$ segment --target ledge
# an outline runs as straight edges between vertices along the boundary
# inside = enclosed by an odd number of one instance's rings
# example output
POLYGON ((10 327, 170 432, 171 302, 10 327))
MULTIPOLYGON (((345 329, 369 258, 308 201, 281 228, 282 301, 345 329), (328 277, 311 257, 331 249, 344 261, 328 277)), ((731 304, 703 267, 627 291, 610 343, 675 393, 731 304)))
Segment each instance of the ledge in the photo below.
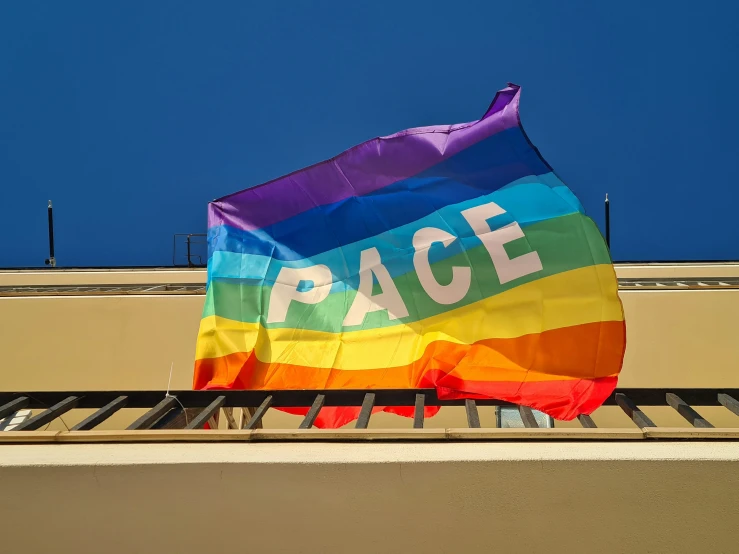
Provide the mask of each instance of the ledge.
POLYGON ((0 432, 0 444, 57 443, 110 443, 253 442, 399 442, 493 442, 508 441, 525 442, 548 441, 616 441, 654 439, 659 440, 704 440, 739 441, 739 428, 711 428, 707 429, 685 428, 606 428, 584 429, 570 428, 538 429, 516 428, 488 428, 474 429, 462 428, 432 429, 371 429, 367 430, 349 429, 328 430, 312 429, 208 430, 155 430, 135 431, 121 430, 99 431, 20 431, 0 432))

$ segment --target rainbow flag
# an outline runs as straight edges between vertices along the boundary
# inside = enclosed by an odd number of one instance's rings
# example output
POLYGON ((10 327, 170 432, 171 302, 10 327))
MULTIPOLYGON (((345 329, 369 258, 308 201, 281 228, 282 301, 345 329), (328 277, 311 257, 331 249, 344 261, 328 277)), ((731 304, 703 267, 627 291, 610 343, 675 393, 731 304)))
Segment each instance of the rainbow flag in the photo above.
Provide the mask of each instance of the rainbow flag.
MULTIPOLYGON (((329 160, 269 182, 213 201, 209 206, 209 249, 207 294, 197 344, 194 384, 195 389, 314 389, 435 388, 442 398, 496 398, 528 406, 565 421, 598 408, 616 386, 625 348, 625 324, 612 263, 602 235, 577 200, 527 138, 519 118, 519 86, 511 85, 499 92, 483 117, 473 123, 417 128, 365 142, 329 160)), ((356 417, 357 409, 323 409, 315 425, 335 428, 356 417)))

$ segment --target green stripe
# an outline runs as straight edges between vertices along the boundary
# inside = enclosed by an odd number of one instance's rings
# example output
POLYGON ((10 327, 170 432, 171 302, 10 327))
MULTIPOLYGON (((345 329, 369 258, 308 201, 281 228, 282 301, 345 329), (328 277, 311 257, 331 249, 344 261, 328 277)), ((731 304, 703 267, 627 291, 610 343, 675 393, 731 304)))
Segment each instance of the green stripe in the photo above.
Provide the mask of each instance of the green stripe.
MULTIPOLYGON (((601 234, 591 219, 578 213, 550 219, 525 228, 525 237, 507 244, 506 249, 511 259, 536 249, 544 270, 501 285, 489 255, 483 246, 476 247, 458 255, 432 264, 432 271, 439 282, 445 284, 451 282, 453 266, 472 266, 472 284, 466 296, 455 305, 441 305, 432 300, 422 287, 415 272, 395 277, 394 282, 409 311, 409 317, 390 321, 385 310, 368 314, 361 326, 347 327, 346 330, 378 328, 416 321, 467 305, 544 277, 587 266, 612 263, 601 234)), ((336 332, 342 331, 342 322, 356 294, 354 290, 333 293, 320 303, 313 305, 291 302, 285 323, 265 324, 271 288, 215 280, 209 286, 203 317, 214 315, 243 322, 261 321, 265 328, 297 328, 336 332)), ((373 294, 379 293, 377 285, 373 294)))

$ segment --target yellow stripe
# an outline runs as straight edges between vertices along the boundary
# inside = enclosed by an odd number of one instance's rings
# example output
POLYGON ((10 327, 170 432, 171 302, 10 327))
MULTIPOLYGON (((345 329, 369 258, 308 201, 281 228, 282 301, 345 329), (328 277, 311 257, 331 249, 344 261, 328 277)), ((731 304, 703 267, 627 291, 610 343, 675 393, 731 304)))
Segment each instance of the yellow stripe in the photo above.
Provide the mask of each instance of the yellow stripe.
POLYGON ((256 357, 264 363, 282 363, 320 368, 333 368, 346 370, 377 369, 409 364, 420 358, 429 343, 440 340, 461 344, 472 344, 484 339, 509 338, 587 323, 623 320, 622 307, 617 295, 617 284, 612 266, 606 264, 576 269, 546 277, 463 307, 416 322, 387 327, 336 334, 322 331, 286 328, 266 329, 257 323, 245 323, 214 316, 202 318, 196 352, 196 359, 215 358, 238 352, 248 352, 256 348, 256 357))

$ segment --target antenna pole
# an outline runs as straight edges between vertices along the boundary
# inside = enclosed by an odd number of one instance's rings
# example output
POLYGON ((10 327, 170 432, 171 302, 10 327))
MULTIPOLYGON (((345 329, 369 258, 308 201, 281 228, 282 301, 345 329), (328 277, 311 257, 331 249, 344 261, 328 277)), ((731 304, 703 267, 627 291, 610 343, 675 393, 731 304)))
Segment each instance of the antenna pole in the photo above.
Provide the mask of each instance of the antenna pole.
POLYGON ((56 263, 54 247, 54 240, 53 217, 53 209, 51 199, 48 202, 48 222, 49 244, 49 258, 45 260, 45 264, 53 268, 56 267, 56 263))
POLYGON ((605 237, 606 243, 610 251, 610 203, 607 192, 606 194, 605 199, 605 237))

